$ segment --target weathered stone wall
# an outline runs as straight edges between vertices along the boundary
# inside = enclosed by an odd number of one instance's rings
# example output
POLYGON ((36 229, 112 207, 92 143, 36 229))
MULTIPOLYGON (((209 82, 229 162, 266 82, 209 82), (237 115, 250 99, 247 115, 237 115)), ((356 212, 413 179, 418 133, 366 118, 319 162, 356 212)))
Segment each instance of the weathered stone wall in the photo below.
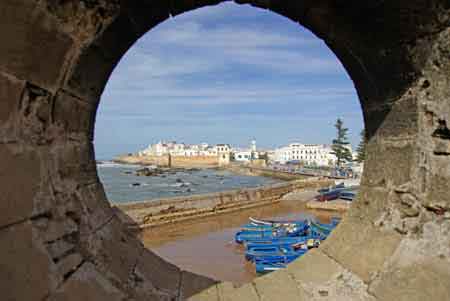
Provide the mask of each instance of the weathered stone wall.
POLYGON ((160 166, 165 167, 169 166, 169 160, 172 167, 189 168, 204 168, 219 167, 219 160, 217 156, 194 156, 190 157, 178 156, 170 156, 130 156, 126 156, 120 156, 114 159, 115 162, 129 164, 156 165, 160 166))
POLYGON ((298 174, 291 173, 262 167, 245 165, 239 164, 231 164, 223 168, 231 171, 235 173, 253 176, 261 176, 284 180, 298 180, 310 178, 314 178, 314 176, 310 176, 298 174))
POLYGON ((161 199, 157 199, 144 202, 129 203, 123 204, 116 204, 115 207, 119 209, 127 215, 118 214, 131 229, 152 227, 170 223, 206 217, 261 206, 273 204, 280 201, 283 196, 291 192, 302 189, 315 189, 332 185, 334 181, 315 179, 307 179, 309 180, 294 181, 255 188, 249 188, 222 192, 180 197, 161 199))
MULTIPOLYGON (((92 140, 96 109, 107 79, 120 58, 141 35, 169 17, 206 5, 220 3, 222 0, 128 0, 2 0, 0 4, 0 139, 0 213, 0 284, 3 300, 165 300, 184 299, 213 284, 211 280, 182 271, 143 248, 140 242, 128 234, 108 203, 96 173, 92 140)), ((319 250, 308 254, 284 271, 271 274, 239 289, 226 283, 215 285, 194 298, 216 300, 277 300, 280 295, 286 300, 450 300, 450 238, 449 155, 450 85, 449 40, 450 4, 448 0, 379 1, 341 0, 238 0, 273 11, 307 27, 327 44, 343 64, 355 84, 362 106, 369 143, 361 194, 340 226, 319 250)))

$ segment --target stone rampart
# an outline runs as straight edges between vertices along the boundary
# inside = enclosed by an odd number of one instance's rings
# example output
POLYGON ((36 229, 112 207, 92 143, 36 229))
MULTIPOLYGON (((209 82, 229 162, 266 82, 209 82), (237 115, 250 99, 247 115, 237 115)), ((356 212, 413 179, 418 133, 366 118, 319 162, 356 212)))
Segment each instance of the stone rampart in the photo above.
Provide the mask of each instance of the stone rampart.
POLYGON ((261 176, 273 178, 283 180, 289 181, 294 180, 299 180, 311 178, 315 178, 315 176, 311 175, 296 174, 282 171, 280 170, 275 170, 263 167, 253 166, 249 165, 235 164, 231 164, 222 168, 232 171, 235 173, 252 176, 261 176))
POLYGON ((163 167, 169 166, 169 161, 172 167, 189 168, 204 168, 219 167, 219 160, 217 156, 193 156, 189 157, 181 156, 163 156, 142 156, 128 155, 126 156, 119 156, 113 160, 118 163, 130 164, 151 165, 155 165, 163 167))
POLYGON ((159 225, 200 218, 207 216, 217 215, 259 206, 269 205, 280 201, 283 195, 296 190, 317 188, 331 185, 334 183, 328 180, 308 179, 309 180, 294 181, 256 188, 250 188, 214 193, 182 197, 153 200, 141 202, 122 204, 116 204, 115 207, 126 213, 127 217, 120 215, 125 223, 131 228, 142 228, 159 226, 159 225))

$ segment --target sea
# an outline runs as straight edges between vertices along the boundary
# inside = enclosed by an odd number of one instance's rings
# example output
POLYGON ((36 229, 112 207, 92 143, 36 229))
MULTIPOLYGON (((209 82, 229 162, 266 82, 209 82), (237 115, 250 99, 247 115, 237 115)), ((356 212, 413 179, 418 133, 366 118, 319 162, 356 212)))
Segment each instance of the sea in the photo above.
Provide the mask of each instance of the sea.
POLYGON ((119 164, 110 162, 104 162, 97 165, 98 174, 110 202, 115 203, 120 203, 144 201, 148 201, 154 199, 218 192, 236 189, 258 187, 278 183, 281 181, 265 177, 238 175, 225 170, 208 169, 192 170, 183 170, 172 173, 166 173, 162 175, 148 177, 135 175, 136 170, 144 166, 119 164))

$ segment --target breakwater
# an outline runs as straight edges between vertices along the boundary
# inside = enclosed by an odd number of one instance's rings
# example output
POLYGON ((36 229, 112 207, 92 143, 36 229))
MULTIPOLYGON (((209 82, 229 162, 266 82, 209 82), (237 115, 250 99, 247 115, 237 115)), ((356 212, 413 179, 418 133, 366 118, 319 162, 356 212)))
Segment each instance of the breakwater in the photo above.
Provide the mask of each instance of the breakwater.
POLYGON ((296 174, 279 170, 277 170, 261 167, 249 165, 235 164, 231 164, 224 167, 223 168, 232 172, 239 174, 254 176, 260 176, 273 178, 283 180, 289 181, 294 180, 301 180, 311 178, 317 178, 312 175, 296 174))
POLYGON ((136 229, 160 226, 161 225, 205 217, 228 213, 240 210, 277 203, 284 195, 297 190, 329 186, 333 182, 317 178, 311 178, 309 179, 297 180, 256 188, 248 188, 217 193, 213 193, 183 197, 169 198, 140 202, 114 205, 118 216, 126 223, 129 228, 136 229))

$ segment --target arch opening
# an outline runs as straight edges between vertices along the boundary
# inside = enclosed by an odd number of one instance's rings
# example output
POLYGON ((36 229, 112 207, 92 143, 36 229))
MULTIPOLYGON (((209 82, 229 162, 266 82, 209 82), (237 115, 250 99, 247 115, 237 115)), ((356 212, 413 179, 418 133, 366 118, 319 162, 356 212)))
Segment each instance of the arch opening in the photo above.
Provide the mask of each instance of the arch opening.
MULTIPOLYGON (((267 163, 261 159, 268 149, 273 150, 267 169, 288 168, 287 162, 292 162, 291 168, 299 172, 318 172, 315 168, 322 167, 324 173, 333 169, 329 161, 335 161, 330 144, 336 135, 334 125, 338 117, 344 119, 344 126, 351 128, 351 141, 354 146, 359 142, 362 121, 360 107, 352 83, 339 62, 324 43, 299 25, 272 12, 228 3, 183 14, 163 22, 143 36, 127 52, 113 72, 103 93, 96 122, 95 148, 97 160, 104 161, 116 157, 118 162, 157 165, 164 168, 167 164, 167 153, 170 152, 174 175, 162 169, 149 177, 135 176, 137 167, 102 164, 98 165, 98 171, 110 201, 130 214, 140 227, 153 228, 142 233, 145 245, 179 267, 220 280, 250 282, 256 275, 253 267, 245 262, 242 249, 228 243, 233 240, 232 229, 248 222, 248 217, 288 218, 315 216, 302 205, 296 207, 292 200, 280 206, 269 202, 270 193, 276 193, 275 189, 260 190, 257 197, 252 190, 247 192, 248 203, 240 205, 238 196, 232 194, 231 190, 272 184, 279 181, 268 178, 245 176, 247 165, 267 163), (189 172, 190 168, 206 168, 220 165, 213 150, 221 143, 230 144, 231 165, 218 173, 206 170, 189 172), (193 196, 216 192, 229 193, 225 196, 212 197, 207 203, 187 204, 193 196), (232 204, 223 205, 230 197, 235 206, 244 206, 240 212, 221 218, 216 216, 230 211, 232 204), (249 211, 244 208, 268 203, 272 209, 264 208, 249 211), (207 231, 215 228, 217 238, 208 240, 207 231), (126 205, 130 201, 143 201, 140 211, 133 205, 126 205), (251 139, 255 139, 255 153, 249 155, 251 139), (205 211, 214 205, 216 218, 206 218, 213 213, 205 211), (191 218, 177 227, 173 222, 186 220, 186 210, 191 218), (300 143, 307 144, 308 152, 297 148, 300 143), (166 202, 164 206, 150 205, 162 199, 166 202), (194 220, 194 211, 198 209, 198 217, 194 220), (202 263, 207 256, 211 264, 202 263), (208 142, 204 149, 201 142, 208 142), (283 152, 289 147, 288 156, 283 152), (178 200, 184 203, 171 204, 178 200)), ((325 210, 319 217, 325 222, 342 212, 327 214, 325 210)), ((315 189, 301 195, 304 202, 313 196, 315 189)), ((331 185, 331 181, 324 181, 323 185, 331 185)), ((294 174, 291 179, 301 178, 294 174)))
POLYGON ((161 1, 143 2, 69 1, 65 2, 20 0, 1 2, 0 32, 11 42, 0 45, 1 157, 10 175, 1 174, 3 195, 0 233, 5 244, 3 251, 6 300, 68 300, 80 297, 102 299, 186 298, 212 286, 198 296, 215 300, 222 296, 272 297, 280 293, 275 283, 281 283, 287 298, 317 298, 323 295, 324 285, 329 298, 345 296, 351 299, 390 300, 409 298, 447 300, 450 294, 447 286, 439 285, 450 281, 448 246, 448 141, 446 137, 449 106, 449 5, 445 0, 400 2, 310 1, 296 3, 289 1, 236 1, 269 9, 302 24, 325 41, 341 61, 354 81, 363 109, 368 139, 368 157, 361 195, 344 222, 320 250, 295 263, 292 269, 265 277, 249 286, 237 289, 179 270, 146 251, 136 239, 128 235, 108 204, 97 178, 92 144, 93 126, 98 100, 112 69, 126 50, 146 31, 171 15, 221 1, 161 1), (317 273, 297 273, 314 262, 317 273))

